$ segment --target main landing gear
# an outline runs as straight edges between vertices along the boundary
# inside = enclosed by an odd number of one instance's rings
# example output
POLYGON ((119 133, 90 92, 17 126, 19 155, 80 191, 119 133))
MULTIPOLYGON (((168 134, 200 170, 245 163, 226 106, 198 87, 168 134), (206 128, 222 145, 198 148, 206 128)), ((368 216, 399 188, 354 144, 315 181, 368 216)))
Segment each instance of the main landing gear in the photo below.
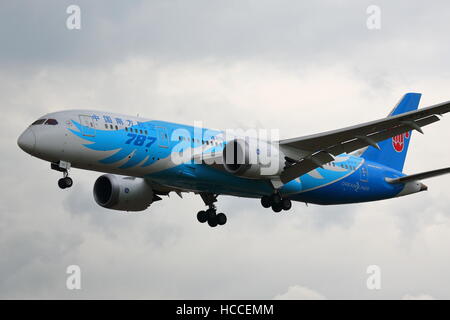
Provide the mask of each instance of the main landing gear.
POLYGON ((210 227, 215 227, 219 225, 221 226, 226 224, 227 218, 224 213, 218 213, 215 205, 214 204, 217 200, 217 195, 209 193, 199 193, 205 203, 205 205, 210 207, 206 210, 199 211, 197 214, 197 220, 201 223, 207 222, 210 227))
POLYGON ((64 189, 72 187, 73 183, 73 181, 71 177, 70 179, 68 172, 70 168, 70 163, 62 161, 58 162, 60 163, 52 163, 51 165, 51 169, 58 171, 63 173, 63 178, 59 179, 58 182, 58 186, 62 189, 64 189))
POLYGON ((261 199, 261 203, 264 208, 268 208, 271 207, 273 211, 277 213, 282 211, 283 210, 287 211, 291 209, 292 205, 291 199, 283 198, 279 193, 275 193, 270 196, 263 196, 261 199))

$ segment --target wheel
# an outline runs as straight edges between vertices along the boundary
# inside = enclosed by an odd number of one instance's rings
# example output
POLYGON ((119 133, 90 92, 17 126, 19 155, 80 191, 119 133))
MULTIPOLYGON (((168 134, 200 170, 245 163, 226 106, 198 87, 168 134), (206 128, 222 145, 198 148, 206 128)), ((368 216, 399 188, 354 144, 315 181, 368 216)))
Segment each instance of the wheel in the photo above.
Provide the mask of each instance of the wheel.
POLYGON ((282 199, 280 195, 278 194, 274 194, 271 196, 271 200, 272 204, 277 204, 281 203, 282 199))
POLYGON ((211 227, 215 227, 219 224, 218 223, 217 215, 212 215, 214 216, 210 216, 207 221, 209 226, 211 227))
POLYGON ((269 208, 271 205, 271 198, 268 196, 263 196, 261 199, 261 203, 264 208, 269 208))
POLYGON ((197 213, 197 219, 200 223, 204 223, 208 220, 208 216, 206 212, 202 210, 197 213))
POLYGON ((225 214, 223 213, 218 213, 220 214, 217 214, 216 218, 218 226, 219 225, 225 225, 227 221, 227 218, 225 214))
POLYGON ((216 215, 216 211, 214 209, 210 208, 211 209, 207 209, 206 212, 207 219, 210 219, 208 218, 216 215))
POLYGON ((67 177, 63 178, 63 179, 66 186, 66 188, 68 188, 72 187, 73 183, 73 181, 70 177, 67 177))
POLYGON ((67 187, 65 182, 64 179, 65 178, 62 178, 58 180, 58 185, 61 189, 65 189, 67 187))
POLYGON ((286 211, 290 210, 292 206, 292 202, 288 199, 283 199, 281 203, 282 205, 282 209, 286 211))
POLYGON ((275 204, 275 202, 272 206, 272 210, 277 213, 282 211, 282 205, 281 203, 275 204))

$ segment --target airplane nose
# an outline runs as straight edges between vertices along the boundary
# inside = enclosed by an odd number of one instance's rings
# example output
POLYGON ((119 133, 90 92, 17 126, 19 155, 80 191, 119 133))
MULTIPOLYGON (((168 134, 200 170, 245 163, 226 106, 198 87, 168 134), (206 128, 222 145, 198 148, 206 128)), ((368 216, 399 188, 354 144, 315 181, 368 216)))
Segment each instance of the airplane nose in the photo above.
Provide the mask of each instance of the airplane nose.
POLYGON ((32 130, 28 128, 28 129, 23 132, 18 139, 17 143, 20 148, 24 151, 30 154, 33 152, 36 144, 36 139, 35 135, 32 130))

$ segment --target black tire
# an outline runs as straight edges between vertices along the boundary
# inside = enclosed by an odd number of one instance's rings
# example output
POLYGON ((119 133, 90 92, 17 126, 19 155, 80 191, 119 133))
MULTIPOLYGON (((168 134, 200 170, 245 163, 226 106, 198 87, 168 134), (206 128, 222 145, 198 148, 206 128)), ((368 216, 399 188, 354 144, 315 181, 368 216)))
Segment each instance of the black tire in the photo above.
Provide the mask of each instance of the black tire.
POLYGON ((281 196, 278 194, 274 194, 271 196, 271 200, 272 204, 280 204, 282 200, 281 196))
POLYGON ((208 209, 204 212, 206 212, 207 219, 209 219, 209 217, 212 217, 216 215, 216 211, 213 209, 208 209))
POLYGON ((197 219, 200 223, 204 223, 208 220, 208 216, 206 212, 202 210, 197 213, 197 219))
POLYGON ((271 198, 268 196, 263 196, 261 199, 261 203, 264 208, 269 208, 271 205, 271 198))
POLYGON ((279 204, 273 204, 272 206, 272 210, 276 213, 278 213, 282 211, 282 207, 281 203, 277 203, 279 204))
POLYGON ((286 211, 290 210, 292 206, 292 204, 291 200, 287 199, 283 199, 281 205, 282 203, 282 209, 286 211))
POLYGON ((221 225, 221 226, 226 224, 227 220, 227 218, 225 214, 224 213, 221 213, 217 214, 216 218, 218 226, 219 225, 221 225))
POLYGON ((64 177, 64 182, 66 186, 66 188, 69 188, 73 186, 73 181, 70 177, 66 177, 65 179, 64 177))
POLYGON ((65 189, 66 188, 66 184, 64 180, 64 178, 62 178, 58 180, 58 185, 61 189, 65 189))
POLYGON ((212 216, 210 216, 207 221, 209 226, 212 227, 216 227, 218 224, 218 220, 216 215, 212 216))

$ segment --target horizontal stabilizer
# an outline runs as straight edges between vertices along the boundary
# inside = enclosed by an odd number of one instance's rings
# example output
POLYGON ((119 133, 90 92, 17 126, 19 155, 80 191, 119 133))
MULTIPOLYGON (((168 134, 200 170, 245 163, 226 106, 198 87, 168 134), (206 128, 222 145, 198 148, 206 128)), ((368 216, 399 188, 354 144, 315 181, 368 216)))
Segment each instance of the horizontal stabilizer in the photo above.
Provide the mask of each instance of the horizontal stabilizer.
POLYGON ((450 167, 446 167, 448 168, 444 168, 425 172, 405 176, 398 178, 393 179, 391 178, 386 178, 386 182, 394 184, 399 183, 405 183, 411 181, 415 181, 429 178, 445 174, 450 173, 450 167))

